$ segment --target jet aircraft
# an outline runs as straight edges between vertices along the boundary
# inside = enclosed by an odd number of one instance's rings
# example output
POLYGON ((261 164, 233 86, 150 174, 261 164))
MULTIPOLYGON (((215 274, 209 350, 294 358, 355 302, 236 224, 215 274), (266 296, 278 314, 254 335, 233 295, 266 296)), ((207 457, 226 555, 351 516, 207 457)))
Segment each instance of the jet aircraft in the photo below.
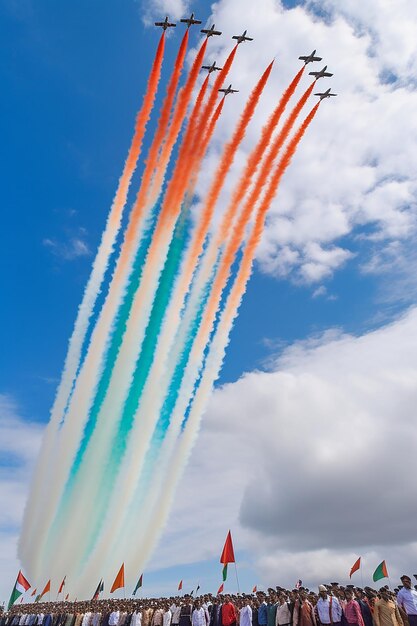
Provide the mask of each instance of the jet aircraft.
POLYGON ((160 27, 162 27, 164 31, 171 27, 176 27, 176 24, 174 23, 170 23, 168 20, 168 16, 166 16, 165 20, 162 22, 154 22, 155 26, 160 27))
POLYGON ((213 24, 210 29, 201 29, 201 32, 207 35, 207 39, 208 38, 214 35, 218 35, 218 36, 222 34, 221 31, 219 31, 215 30, 215 24, 213 24))
POLYGON ((299 60, 303 60, 305 64, 306 65, 311 62, 320 61, 322 60, 322 57, 315 56, 316 52, 316 50, 313 50, 313 51, 310 55, 302 56, 299 57, 299 60))
POLYGON ((331 93, 331 88, 330 88, 325 91, 326 92, 318 93, 313 94, 320 97, 320 101, 324 99, 328 98, 332 96, 337 96, 337 94, 331 93))
POLYGON ((186 23, 188 29, 191 25, 195 25, 203 23, 199 20, 195 19, 194 14, 195 13, 191 13, 191 15, 189 18, 185 18, 180 20, 181 23, 186 23))
POLYGON ((222 68, 216 66, 216 62, 213 62, 212 65, 209 66, 209 65, 202 66, 202 69, 204 69, 208 71, 210 73, 217 70, 218 71, 222 70, 222 68))
POLYGON ((245 30, 242 35, 236 35, 231 38, 237 40, 238 44, 239 44, 246 41, 253 41, 253 38, 251 38, 246 36, 247 30, 245 30))
POLYGON ((239 90, 232 89, 232 85, 230 84, 227 88, 223 88, 219 89, 219 92, 223 92, 225 95, 225 96, 232 93, 237 93, 238 91, 239 90))
POLYGON ((329 72, 326 72, 327 66, 327 64, 322 70, 315 72, 309 72, 309 75, 312 75, 316 77, 316 80, 323 77, 329 77, 333 76, 333 74, 329 72))

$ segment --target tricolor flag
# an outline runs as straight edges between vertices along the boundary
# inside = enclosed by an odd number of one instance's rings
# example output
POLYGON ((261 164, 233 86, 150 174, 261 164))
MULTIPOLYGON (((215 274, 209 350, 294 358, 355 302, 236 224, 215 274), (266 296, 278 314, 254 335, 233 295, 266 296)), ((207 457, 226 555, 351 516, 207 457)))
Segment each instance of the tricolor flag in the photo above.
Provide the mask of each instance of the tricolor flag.
POLYGON ((253 588, 252 593, 257 593, 257 587, 256 584, 253 588))
POLYGON ((104 583, 103 579, 101 579, 92 598, 92 600, 97 600, 99 599, 99 595, 104 589, 104 583))
POLYGON ((61 594, 65 585, 66 576, 65 576, 61 583, 61 584, 58 591, 58 595, 61 594))
POLYGON ((219 594, 223 593, 224 587, 224 583, 222 583, 219 588, 217 592, 217 594, 219 594))
POLYGON ((50 592, 51 588, 51 580, 48 580, 48 581, 45 586, 43 590, 39 595, 37 599, 38 600, 40 600, 46 593, 50 592))
POLYGON ((124 577, 124 564, 123 562, 110 590, 110 593, 112 593, 116 590, 120 588, 124 588, 125 584, 124 577))
POLYGON ((136 585, 132 595, 135 595, 137 590, 142 587, 143 583, 143 575, 142 573, 136 585))
POLYGON ((69 597, 69 593, 67 593, 65 597, 65 601, 68 601, 69 597))
POLYGON ((223 582, 227 580, 227 570, 228 566, 227 563, 226 563, 223 568, 222 572, 222 576, 223 582))
POLYGON ((179 583, 178 588, 178 590, 182 590, 183 586, 183 581, 182 579, 179 583))
POLYGON ((15 584, 15 585, 12 591, 8 606, 8 611, 16 600, 30 588, 31 586, 20 570, 19 570, 15 584))
POLYGON ((373 575, 373 581, 375 582, 383 578, 384 578, 388 577, 388 573, 385 561, 384 559, 376 569, 373 575))
POLYGON ((361 557, 359 557, 355 562, 352 567, 350 571, 349 577, 351 578, 352 574, 359 570, 361 565, 361 557))
POLYGON ((35 596, 36 594, 37 589, 35 588, 31 594, 31 597, 35 596))
POLYGON ((235 562, 235 559, 233 546, 231 534, 230 530, 229 530, 224 546, 220 559, 220 563, 226 564, 235 562))

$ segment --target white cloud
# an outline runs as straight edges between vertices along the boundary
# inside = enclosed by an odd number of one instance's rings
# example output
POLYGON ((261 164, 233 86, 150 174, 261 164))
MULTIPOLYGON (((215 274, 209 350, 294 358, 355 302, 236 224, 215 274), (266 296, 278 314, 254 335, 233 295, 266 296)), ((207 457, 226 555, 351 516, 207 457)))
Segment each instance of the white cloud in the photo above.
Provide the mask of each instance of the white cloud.
MULTIPOLYGON (((316 48, 329 68, 334 74, 333 79, 317 83, 319 90, 331 85, 339 97, 325 102, 303 140, 270 211, 265 233, 258 251, 259 266, 263 272, 309 283, 319 282, 351 260, 355 240, 359 234, 365 234, 370 245, 362 250, 364 264, 372 258, 375 269, 385 247, 394 243, 401 249, 407 247, 416 233, 417 159, 417 137, 415 69, 417 46, 414 34, 416 23, 416 4, 408 0, 402 0, 401 16, 389 0, 363 3, 328 0, 316 4, 327 14, 323 18, 313 11, 313 5, 286 10, 276 0, 219 0, 214 6, 211 18, 223 32, 223 36, 209 42, 207 60, 222 63, 231 48, 231 35, 246 28, 255 41, 240 46, 229 80, 240 92, 227 101, 199 182, 199 189, 205 193, 215 171, 221 148, 232 129, 250 91, 273 56, 277 56, 271 79, 233 167, 219 205, 219 213, 225 205, 247 154, 258 138, 261 127, 274 107, 280 95, 299 67, 298 56, 316 48)), ((310 83, 306 74, 298 93, 310 83)))
POLYGON ((335 578, 345 580, 355 558, 362 554, 366 563, 365 576, 366 582, 378 563, 386 557, 394 580, 404 570, 410 572, 417 556, 414 522, 417 511, 417 490, 414 464, 417 435, 414 425, 417 400, 417 352, 413 348, 417 342, 417 308, 399 320, 378 330, 356 337, 333 331, 286 349, 270 372, 253 372, 215 392, 186 472, 179 487, 175 506, 161 545, 151 564, 156 567, 216 558, 227 528, 234 529, 235 545, 255 561, 261 582, 292 585, 300 576, 308 585, 335 578))
POLYGON ((153 0, 150 2, 145 2, 141 0, 141 8, 142 18, 146 26, 154 25, 152 23, 156 20, 164 19, 166 15, 173 20, 178 20, 184 17, 189 10, 190 6, 190 0, 153 0))
POLYGON ((5 394, 0 394, 0 503, 0 599, 7 599, 13 585, 15 576, 20 566, 16 557, 17 539, 32 470, 39 448, 42 430, 42 426, 24 420, 19 414, 18 408, 12 398, 5 394))
POLYGON ((54 256, 65 261, 70 261, 87 256, 91 256, 91 251, 86 241, 79 235, 77 236, 71 236, 65 241, 60 240, 53 238, 43 238, 42 244, 51 251, 54 256))

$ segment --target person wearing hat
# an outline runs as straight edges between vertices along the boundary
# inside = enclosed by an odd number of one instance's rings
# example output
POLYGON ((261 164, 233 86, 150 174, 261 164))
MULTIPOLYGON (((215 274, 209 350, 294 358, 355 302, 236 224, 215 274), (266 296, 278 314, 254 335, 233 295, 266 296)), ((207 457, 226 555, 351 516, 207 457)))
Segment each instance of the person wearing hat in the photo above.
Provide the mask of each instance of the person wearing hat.
POLYGON ((406 613, 410 626, 417 626, 417 591, 411 587, 411 578, 407 575, 403 575, 400 579, 402 583, 402 587, 397 594, 397 601, 399 608, 403 610, 406 613))
POLYGON ((318 589, 319 591, 319 598, 315 607, 316 613, 316 618, 319 623, 323 625, 333 624, 335 626, 340 626, 342 617, 342 608, 338 599, 334 596, 329 596, 328 591, 325 585, 319 585, 318 589))

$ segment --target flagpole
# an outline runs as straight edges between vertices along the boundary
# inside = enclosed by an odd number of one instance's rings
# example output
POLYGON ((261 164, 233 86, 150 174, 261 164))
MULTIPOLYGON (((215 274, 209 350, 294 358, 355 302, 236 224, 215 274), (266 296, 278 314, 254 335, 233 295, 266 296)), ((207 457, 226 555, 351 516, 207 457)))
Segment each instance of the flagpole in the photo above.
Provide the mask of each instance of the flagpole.
POLYGON ((235 571, 237 584, 237 588, 239 595, 240 593, 240 588, 238 574, 236 560, 234 563, 235 567, 235 571))

